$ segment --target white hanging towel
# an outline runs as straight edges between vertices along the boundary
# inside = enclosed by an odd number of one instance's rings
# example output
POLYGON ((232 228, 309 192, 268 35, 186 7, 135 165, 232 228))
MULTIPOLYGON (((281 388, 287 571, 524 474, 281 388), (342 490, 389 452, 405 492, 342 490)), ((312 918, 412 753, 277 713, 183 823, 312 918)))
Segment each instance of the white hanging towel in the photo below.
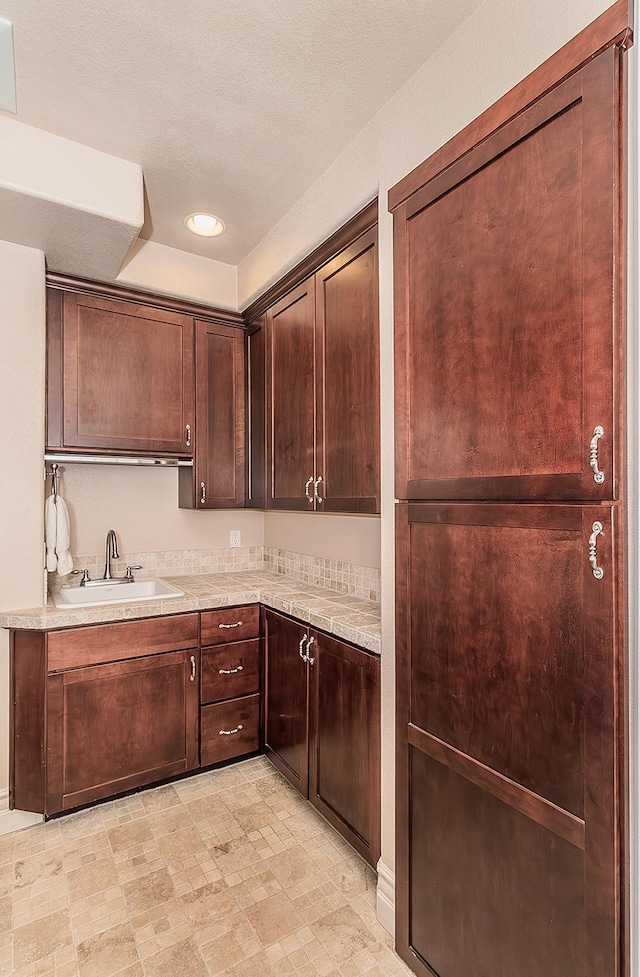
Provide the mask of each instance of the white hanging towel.
POLYGON ((57 571, 59 576, 63 576, 71 572, 73 568, 73 560, 69 551, 70 539, 70 534, 68 510, 64 499, 58 494, 55 502, 56 516, 56 543, 55 547, 57 556, 57 571))
POLYGON ((53 573, 58 567, 58 560, 56 552, 56 528, 57 514, 54 495, 50 494, 46 499, 45 504, 45 535, 46 557, 46 570, 53 573))

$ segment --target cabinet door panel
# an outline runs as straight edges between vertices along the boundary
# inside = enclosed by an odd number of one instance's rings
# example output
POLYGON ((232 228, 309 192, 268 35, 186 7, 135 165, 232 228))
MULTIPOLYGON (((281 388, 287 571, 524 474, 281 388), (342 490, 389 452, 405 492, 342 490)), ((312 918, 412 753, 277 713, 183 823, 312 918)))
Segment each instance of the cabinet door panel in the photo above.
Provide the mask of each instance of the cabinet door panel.
MULTIPOLYGON (((244 505, 244 442, 244 335, 242 330, 201 321, 196 323, 196 443, 194 475, 197 508, 230 508, 244 505)), ((187 478, 192 475, 186 469, 180 475, 187 478)))
POLYGON ((259 639, 241 641, 202 649, 201 658, 201 703, 207 703, 248 695, 259 692, 259 639))
POLYGON ((64 371, 64 447, 150 452, 162 452, 191 455, 186 425, 193 426, 193 320, 187 316, 137 305, 78 294, 64 293, 63 351, 64 371))
POLYGON ((316 474, 323 476, 317 492, 323 501, 318 506, 323 511, 375 512, 379 510, 379 397, 377 228, 373 228, 316 273, 316 329, 317 451, 316 474))
POLYGON ((311 720, 309 797, 311 801, 369 863, 375 866, 380 853, 379 824, 380 793, 379 778, 380 752, 380 706, 379 661, 376 657, 328 636, 314 632, 315 641, 310 650, 315 662, 311 667, 311 720))
POLYGON ((397 497, 402 498, 554 499, 580 500, 618 498, 617 466, 619 365, 614 355, 619 331, 618 224, 618 54, 610 49, 434 178, 395 213, 397 404, 397 497), (598 425, 605 431, 596 444, 604 481, 595 481, 589 446, 598 425))
POLYGON ((191 681, 193 656, 197 666, 198 652, 176 652, 112 664, 76 669, 48 676, 48 813, 64 810, 198 767, 198 730, 199 708, 198 681, 191 681))
POLYGON ((443 977, 491 973, 502 977, 520 971, 523 959, 531 960, 531 972, 570 977, 616 974, 619 949, 616 923, 620 911, 618 886, 620 687, 622 668, 614 623, 619 570, 614 543, 618 513, 616 506, 420 504, 398 507, 398 773, 400 785, 397 832, 399 877, 409 880, 398 910, 399 941, 443 977), (496 938, 504 932, 500 960, 496 956, 496 938))
POLYGON ((314 508, 305 495, 305 484, 314 477, 315 429, 315 398, 314 279, 310 279, 288 294, 267 313, 268 343, 267 393, 269 489, 267 505, 272 508, 308 510, 314 508))
POLYGON ((310 632, 301 625, 268 610, 265 613, 265 666, 264 691, 265 751, 276 767, 306 796, 308 791, 308 730, 308 666, 300 656, 300 642, 304 635, 309 636, 310 632))

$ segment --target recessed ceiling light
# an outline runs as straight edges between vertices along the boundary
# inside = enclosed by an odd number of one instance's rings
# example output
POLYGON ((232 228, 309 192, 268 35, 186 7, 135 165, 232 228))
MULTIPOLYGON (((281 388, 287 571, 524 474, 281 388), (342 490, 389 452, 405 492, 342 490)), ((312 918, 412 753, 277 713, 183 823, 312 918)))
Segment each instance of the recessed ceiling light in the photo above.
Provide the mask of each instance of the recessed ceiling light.
POLYGON ((219 218, 214 215, 203 213, 195 213, 186 217, 184 222, 187 228, 194 233, 203 236, 211 237, 220 235, 225 231, 226 227, 225 223, 219 218))

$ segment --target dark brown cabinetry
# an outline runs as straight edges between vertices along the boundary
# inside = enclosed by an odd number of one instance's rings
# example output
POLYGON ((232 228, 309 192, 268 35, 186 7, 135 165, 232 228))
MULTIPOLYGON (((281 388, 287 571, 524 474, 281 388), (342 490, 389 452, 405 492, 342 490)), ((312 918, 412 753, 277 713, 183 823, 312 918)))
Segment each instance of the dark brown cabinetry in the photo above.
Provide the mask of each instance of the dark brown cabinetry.
POLYGON ((196 768, 199 764, 198 615, 182 615, 153 620, 45 633, 13 632, 11 653, 12 697, 11 806, 50 815, 196 768))
POLYGON ((265 678, 264 682, 265 752, 277 767, 318 809, 367 861, 375 866, 380 852, 380 792, 379 769, 380 753, 379 660, 373 655, 268 610, 265 614, 265 678))
MULTIPOLYGON (((250 331, 249 348, 252 404, 264 387, 266 394, 266 417, 263 423, 260 411, 252 411, 251 456, 261 471, 266 437, 266 504, 268 508, 347 512, 379 512, 379 399, 377 233, 374 226, 267 309, 265 325, 255 324, 250 331), (260 356, 266 363, 261 370, 260 356)), ((250 488, 254 499, 263 496, 255 475, 250 488)))
POLYGON ((194 469, 180 469, 179 482, 179 505, 188 508, 230 508, 243 506, 245 497, 244 334, 241 329, 207 321, 195 320, 195 389, 196 417, 194 469))
POLYGON ((240 756, 259 749, 259 614, 257 605, 253 605, 202 613, 201 620, 202 657, 200 695, 201 736, 200 759, 203 766, 240 756), (230 637, 238 639, 229 642, 230 637))
POLYGON ((65 291, 49 287, 48 295, 47 448, 53 449, 150 454, 192 455, 194 427, 193 404, 193 319, 188 315, 97 295, 65 291))
POLYGON ((391 191, 394 213, 396 313, 396 493, 404 502, 397 506, 397 950, 418 974, 448 977, 545 973, 549 977, 616 977, 621 973, 623 901, 621 841, 624 818, 624 626, 619 612, 624 602, 622 443, 623 392, 620 251, 620 50, 615 46, 590 59, 617 34, 604 17, 602 38, 590 27, 591 50, 577 39, 475 123, 454 139, 458 157, 446 146, 416 174, 391 191))

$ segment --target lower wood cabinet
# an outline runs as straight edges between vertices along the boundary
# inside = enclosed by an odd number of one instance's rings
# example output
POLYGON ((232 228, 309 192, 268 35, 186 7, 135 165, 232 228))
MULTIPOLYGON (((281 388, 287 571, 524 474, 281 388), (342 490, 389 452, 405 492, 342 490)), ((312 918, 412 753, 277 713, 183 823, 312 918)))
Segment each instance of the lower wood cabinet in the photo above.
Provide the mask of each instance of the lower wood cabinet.
POLYGON ((197 768, 199 764, 199 683, 198 614, 187 614, 149 620, 48 632, 12 632, 11 650, 12 747, 11 752, 11 806, 50 815, 197 768))
POLYGON ((376 865, 380 851, 380 706, 379 659, 374 655, 312 629, 272 611, 265 610, 264 746, 266 754, 277 767, 370 864, 376 865))

